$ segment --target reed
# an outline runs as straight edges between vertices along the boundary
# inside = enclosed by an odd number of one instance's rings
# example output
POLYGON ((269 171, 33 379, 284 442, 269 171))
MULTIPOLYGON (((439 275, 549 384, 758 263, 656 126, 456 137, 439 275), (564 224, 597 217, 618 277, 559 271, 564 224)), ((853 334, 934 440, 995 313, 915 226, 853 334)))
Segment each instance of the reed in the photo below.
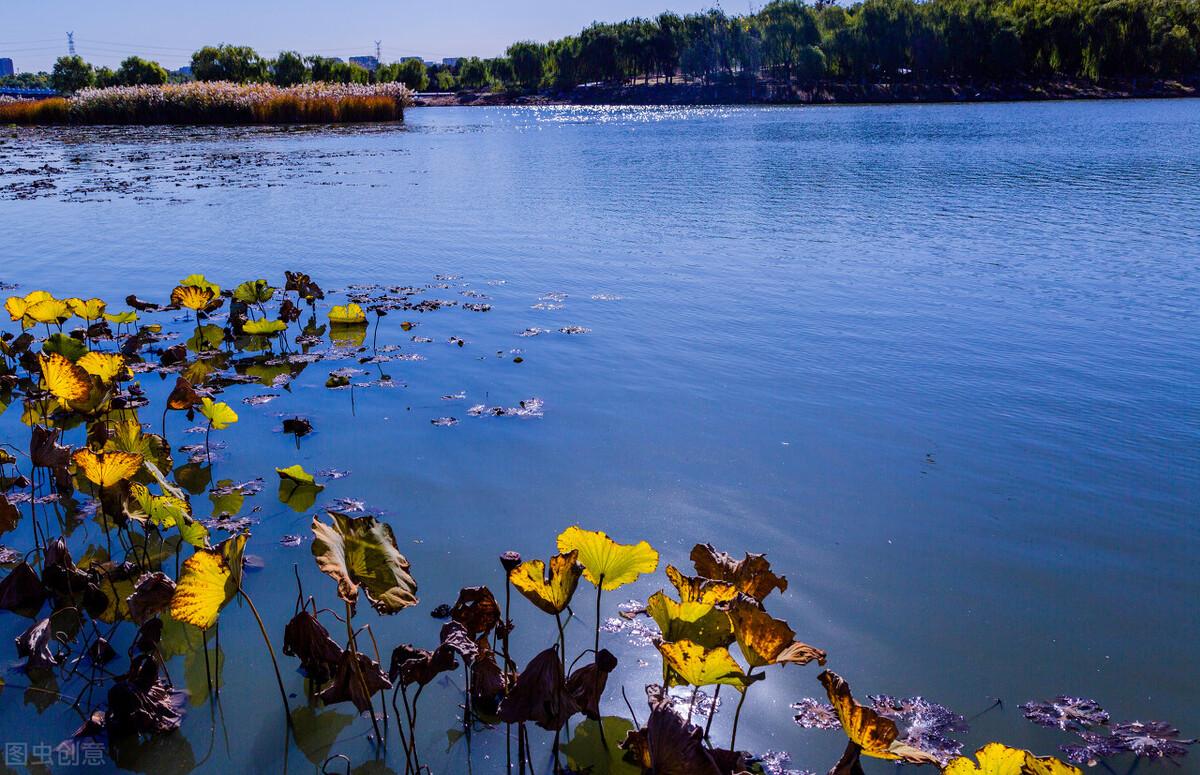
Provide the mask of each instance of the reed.
POLYGON ((411 92, 400 83, 365 85, 315 83, 285 88, 262 84, 241 85, 223 82, 85 89, 68 98, 0 103, 0 122, 24 124, 278 124, 401 121, 405 107, 411 103, 411 92))

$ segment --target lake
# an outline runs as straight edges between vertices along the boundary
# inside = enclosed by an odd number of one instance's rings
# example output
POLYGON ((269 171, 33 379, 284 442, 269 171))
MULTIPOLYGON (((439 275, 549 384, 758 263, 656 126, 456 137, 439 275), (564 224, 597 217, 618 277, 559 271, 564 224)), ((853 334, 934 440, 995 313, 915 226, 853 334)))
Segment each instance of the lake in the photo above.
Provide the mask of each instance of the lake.
MULTIPOLYGON (((233 386, 224 395, 242 420, 214 437, 215 478, 266 483, 245 507, 262 567, 245 582, 278 646, 297 595, 292 565, 320 604, 341 611, 332 582, 317 570, 308 547, 281 545, 283 535, 304 535, 317 508, 348 498, 389 521, 420 585, 420 606, 383 618, 361 604, 355 623, 370 624, 383 652, 404 641, 432 647, 443 622, 429 613, 467 584, 503 589, 500 551, 548 558, 560 531, 575 522, 627 542, 647 539, 669 563, 690 571, 689 550, 700 541, 732 553, 764 552, 790 585, 767 606, 816 647, 859 694, 921 695, 969 718, 965 751, 995 739, 1050 755, 1074 736, 1028 723, 1017 705, 1062 694, 1094 698, 1118 720, 1168 720, 1190 738, 1200 734, 1200 616, 1200 305, 1200 110, 1194 100, 797 108, 411 108, 405 125, 328 129, 5 129, 0 143, 0 280, 64 295, 101 295, 116 309, 128 293, 162 302, 183 276, 199 271, 223 286, 299 268, 330 290, 361 284, 431 287, 425 297, 458 300, 458 307, 382 318, 377 340, 424 359, 358 366, 356 389, 328 390, 320 363, 282 390, 233 386), (344 470, 302 514, 276 500, 274 466, 344 470), (473 416, 471 405, 514 407, 538 397, 543 416, 473 416), (274 431, 284 414, 310 417, 316 432, 300 440, 274 431), (280 393, 270 404, 244 405, 244 396, 280 393)), ((182 733, 123 755, 122 765, 139 772, 282 772, 314 772, 326 755, 345 754, 358 773, 405 769, 396 745, 375 765, 371 721, 344 705, 309 713, 304 744, 286 740, 273 672, 252 617, 233 603, 224 614, 222 708, 204 702, 203 664, 181 656, 170 663, 173 678, 194 691, 182 733)), ((737 747, 790 754, 790 769, 825 772, 846 745, 841 733, 796 727, 790 703, 824 693, 814 665, 777 668, 748 692, 737 747)), ((418 732, 425 761, 437 772, 503 772, 503 729, 454 740, 460 670, 425 690, 418 732)), ((57 745, 80 724, 79 712, 29 692, 10 643, 31 621, 5 612, 0 621, 6 668, 0 713, 5 739, 57 745)), ((603 634, 638 719, 645 720, 644 684, 662 679, 658 653, 623 630, 603 634)), ((553 621, 514 595, 513 647, 521 664, 552 639, 553 621)), ((605 597, 604 618, 668 585, 661 571, 605 597)), ((590 646, 592 588, 584 581, 567 634, 575 650, 590 646)), ((15 405, 0 417, 0 440, 28 447, 15 405)), ((279 656, 293 708, 306 705, 294 658, 279 656)), ((629 716, 613 680, 602 710, 629 716)), ((30 548, 29 519, 0 544, 30 548)), ((732 705, 721 706, 713 737, 726 741, 732 705)), ((172 383, 147 374, 141 381, 158 401, 172 383)), ((171 441, 194 444, 181 417, 171 418, 171 441)))

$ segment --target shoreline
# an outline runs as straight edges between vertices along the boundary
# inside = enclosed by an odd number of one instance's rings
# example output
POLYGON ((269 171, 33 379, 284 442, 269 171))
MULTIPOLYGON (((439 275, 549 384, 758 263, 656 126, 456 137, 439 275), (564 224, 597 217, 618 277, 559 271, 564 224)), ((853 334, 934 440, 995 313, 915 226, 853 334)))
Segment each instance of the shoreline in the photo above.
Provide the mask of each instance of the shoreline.
POLYGON ((736 82, 706 85, 694 83, 602 84, 576 87, 566 91, 545 90, 529 93, 475 91, 451 93, 417 93, 412 107, 473 106, 660 105, 824 105, 921 104, 1027 101, 1056 101, 1106 99, 1175 99, 1200 97, 1200 76, 1184 79, 1106 79, 1095 82, 1062 78, 1022 81, 970 81, 875 83, 824 81, 792 85, 762 82, 747 84, 736 82))

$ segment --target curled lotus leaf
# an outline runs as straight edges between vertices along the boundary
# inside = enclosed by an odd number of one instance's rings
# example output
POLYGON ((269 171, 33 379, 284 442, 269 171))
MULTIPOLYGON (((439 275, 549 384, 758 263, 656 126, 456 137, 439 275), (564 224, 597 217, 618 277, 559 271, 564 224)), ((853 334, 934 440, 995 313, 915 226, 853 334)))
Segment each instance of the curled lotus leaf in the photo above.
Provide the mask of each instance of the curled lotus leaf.
POLYGON ((500 609, 491 591, 485 586, 463 587, 450 613, 451 619, 463 626, 473 639, 491 632, 500 621, 500 609))
POLYGON ((578 551, 578 560, 584 567, 584 575, 589 581, 605 590, 614 590, 637 579, 640 574, 653 573, 658 567, 659 554, 645 540, 631 545, 618 543, 601 531, 584 530, 577 526, 570 526, 558 536, 557 545, 560 553, 578 551))
POLYGON ((687 685, 700 686, 722 684, 734 686, 740 693, 748 685, 763 676, 748 676, 725 647, 707 649, 701 645, 687 640, 656 643, 664 662, 664 675, 667 686, 687 685))
POLYGON ((769 562, 764 555, 747 553, 743 560, 735 560, 727 553, 718 551, 710 544, 696 544, 690 555, 698 575, 707 578, 731 582, 737 586, 738 590, 760 602, 774 589, 784 592, 787 588, 787 579, 772 572, 769 562))
POLYGON ((856 702, 846 681, 834 672, 825 669, 818 677, 825 689, 851 745, 847 752, 855 757, 860 753, 877 758, 900 761, 912 764, 925 764, 940 765, 938 758, 900 740, 896 724, 891 720, 856 702), (860 750, 852 752, 853 747, 860 750))
POLYGON ((1038 757, 1028 751, 1009 747, 997 742, 992 742, 979 749, 975 755, 977 764, 964 756, 952 760, 943 771, 945 775, 1081 775, 1081 770, 1050 756, 1038 757))
POLYGON ((666 571, 668 578, 679 594, 681 603, 699 603, 714 605, 731 601, 738 595, 737 585, 732 582, 701 577, 692 577, 686 576, 673 566, 668 564, 666 571))
POLYGON ((729 613, 710 604, 698 602, 679 603, 660 591, 652 595, 647 601, 646 612, 657 624, 664 640, 671 642, 687 640, 706 648, 727 647, 735 640, 729 613))
POLYGON ((417 583, 409 571, 409 562, 399 551, 391 526, 373 516, 353 517, 340 512, 328 511, 333 523, 327 525, 314 516, 312 524, 314 538, 312 553, 321 571, 337 581, 339 598, 355 605, 361 587, 373 609, 382 614, 394 614, 417 603, 417 583))
POLYGON ((600 649, 594 661, 573 671, 566 681, 566 691, 580 711, 589 719, 598 720, 600 716, 599 711, 600 700, 606 687, 608 677, 617 667, 617 658, 608 649, 600 649))
POLYGON ((104 353, 90 350, 76 361, 76 365, 88 374, 99 378, 102 383, 110 383, 126 373, 126 361, 123 355, 115 353, 104 353))
POLYGON ((821 665, 825 664, 826 655, 824 651, 795 640, 795 633, 786 622, 772 617, 749 598, 741 597, 730 606, 729 615, 739 647, 751 668, 775 664, 805 664, 815 660, 821 665))
POLYGON ((227 404, 223 402, 214 402, 211 398, 203 397, 199 409, 200 413, 209 420, 210 425, 217 430, 222 430, 237 422, 239 418, 236 412, 227 404))
POLYGON ((6 576, 0 582, 0 610, 6 610, 32 618, 41 608, 46 596, 45 591, 37 574, 27 562, 21 562, 6 576))
POLYGON ((167 733, 178 728, 182 722, 184 701, 182 694, 174 691, 161 680, 156 656, 149 654, 139 654, 133 658, 128 673, 117 680, 109 690, 104 720, 105 729, 115 737, 142 734, 150 735, 167 733))
POLYGON ((323 684, 329 681, 341 662, 343 650, 333 640, 327 630, 309 610, 302 610, 293 617, 285 627, 283 649, 285 655, 298 657, 306 677, 318 684, 323 684))
POLYGON ((200 548, 183 564, 178 584, 171 601, 170 610, 171 616, 178 621, 205 629, 216 623, 220 609, 236 595, 240 587, 242 558, 247 535, 243 534, 229 538, 210 549, 200 548))
POLYGON ((341 655, 335 671, 332 683, 319 694, 321 699, 326 705, 349 700, 360 713, 371 709, 373 695, 385 689, 391 688, 392 684, 376 662, 360 652, 345 650, 341 655))
POLYGON ((632 759, 645 770, 664 775, 724 775, 728 772, 741 772, 721 768, 714 757, 715 753, 705 745, 703 731, 683 718, 673 710, 668 698, 652 698, 650 715, 645 728, 630 731, 621 745, 632 759))
POLYGON ((398 679, 404 687, 415 683, 421 686, 427 685, 440 673, 452 671, 457 668, 456 651, 447 644, 442 644, 432 652, 407 644, 395 648, 390 661, 389 678, 394 682, 398 679))
POLYGON ((520 674, 510 692, 500 703, 498 714, 501 720, 507 723, 519 723, 532 722, 549 731, 558 731, 578 709, 566 690, 564 676, 557 648, 551 647, 537 654, 520 674))
POLYGON ((345 305, 336 305, 331 308, 329 312, 329 320, 332 325, 362 325, 366 324, 366 316, 360 305, 353 303, 349 303, 345 305))
POLYGON ((187 411, 192 409, 196 404, 200 403, 200 398, 190 382, 182 376, 178 376, 174 387, 168 397, 167 402, 168 409, 179 411, 187 411))
POLYGON ((26 669, 50 669, 59 665, 64 660, 59 650, 60 643, 55 639, 51 618, 47 617, 33 624, 15 639, 17 654, 27 662, 22 666, 26 669))
POLYGON ((118 451, 109 451, 95 452, 85 447, 76 451, 72 457, 78 468, 90 482, 102 488, 111 487, 136 475, 146 460, 141 454, 118 451))
POLYGON ((61 401, 72 403, 84 402, 90 397, 92 385, 88 372, 59 353, 52 353, 48 355, 39 355, 39 362, 42 374, 42 386, 53 396, 61 401))
POLYGON ((47 468, 52 472, 56 489, 61 493, 70 493, 73 487, 72 480, 68 467, 71 460, 71 452, 69 448, 57 443, 62 431, 37 425, 31 429, 30 458, 34 466, 47 468))
POLYGON ((583 568, 577 561, 578 553, 576 550, 556 555, 550 559, 549 576, 546 575, 546 564, 540 560, 524 561, 514 568, 509 575, 511 583, 532 603, 542 611, 554 615, 562 612, 569 604, 577 587, 583 568))
POLYGON ((131 594, 126 601, 131 620, 141 625, 157 614, 168 609, 176 588, 175 582, 161 571, 143 574, 137 581, 131 594))

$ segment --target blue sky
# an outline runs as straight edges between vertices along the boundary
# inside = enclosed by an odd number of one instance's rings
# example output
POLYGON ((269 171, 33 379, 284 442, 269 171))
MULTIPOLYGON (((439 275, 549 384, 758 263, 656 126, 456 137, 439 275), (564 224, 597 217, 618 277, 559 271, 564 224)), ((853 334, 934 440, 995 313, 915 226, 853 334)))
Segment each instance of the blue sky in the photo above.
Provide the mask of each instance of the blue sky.
MULTIPOLYGON (((429 59, 464 55, 495 56, 517 39, 547 40, 574 32, 595 20, 614 21, 638 15, 651 16, 668 9, 683 13, 715 5, 714 0, 608 0, 599 3, 580 0, 425 0, 361 0, 337 2, 326 0, 114 0, 4 0, 0 18, 0 57, 11 57, 19 71, 48 70, 56 57, 66 53, 66 30, 74 30, 77 52, 93 63, 113 66, 129 54, 147 55, 172 70, 188 61, 191 52, 203 44, 225 42, 251 45, 264 55, 273 55, 284 49, 342 57, 373 53, 375 40, 380 38, 385 61, 416 55, 429 59)), ((747 0, 734 0, 741 5, 724 5, 729 13, 747 11, 747 0)))

